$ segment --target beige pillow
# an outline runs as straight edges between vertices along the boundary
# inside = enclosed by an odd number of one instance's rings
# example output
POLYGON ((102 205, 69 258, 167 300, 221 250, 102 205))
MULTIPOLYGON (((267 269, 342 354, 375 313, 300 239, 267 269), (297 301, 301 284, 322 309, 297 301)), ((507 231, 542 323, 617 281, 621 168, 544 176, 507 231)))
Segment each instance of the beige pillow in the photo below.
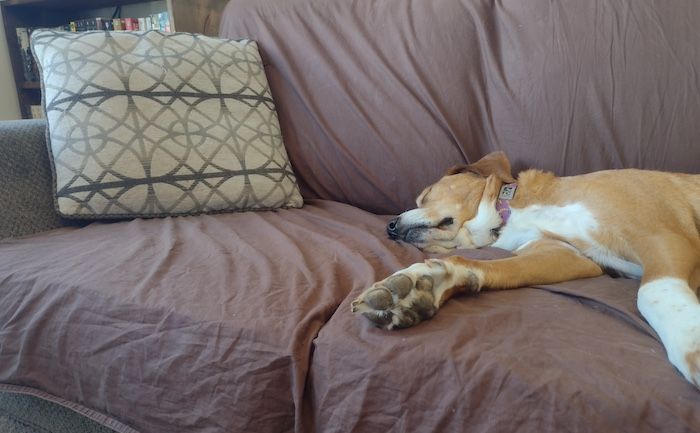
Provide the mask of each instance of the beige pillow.
POLYGON ((85 218, 144 217, 194 214, 208 212, 258 210, 302 206, 303 201, 282 141, 278 119, 256 43, 252 41, 225 40, 187 33, 135 32, 94 32, 76 33, 42 30, 32 33, 31 44, 40 70, 44 107, 48 124, 48 141, 54 168, 57 209, 62 216, 85 218))

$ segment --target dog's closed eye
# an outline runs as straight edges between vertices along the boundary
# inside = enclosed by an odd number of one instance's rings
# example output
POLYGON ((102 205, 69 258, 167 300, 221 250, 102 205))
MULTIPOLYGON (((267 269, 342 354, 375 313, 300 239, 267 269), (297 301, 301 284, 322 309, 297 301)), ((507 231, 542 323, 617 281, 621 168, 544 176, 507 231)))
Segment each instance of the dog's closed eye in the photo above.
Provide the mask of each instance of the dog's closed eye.
POLYGON ((443 219, 438 223, 437 227, 441 229, 446 228, 450 226, 454 223, 454 219, 451 217, 447 217, 443 219))

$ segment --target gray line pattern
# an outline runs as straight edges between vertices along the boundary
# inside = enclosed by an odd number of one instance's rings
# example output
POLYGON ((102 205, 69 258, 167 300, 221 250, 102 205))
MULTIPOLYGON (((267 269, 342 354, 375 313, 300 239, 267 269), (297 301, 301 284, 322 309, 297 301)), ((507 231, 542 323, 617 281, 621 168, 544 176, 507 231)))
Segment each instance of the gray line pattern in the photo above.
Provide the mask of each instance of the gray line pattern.
POLYGON ((32 48, 40 69, 48 128, 49 146, 54 168, 57 209, 65 217, 89 218, 182 215, 210 212, 271 209, 283 207, 300 207, 303 202, 283 144, 278 119, 256 43, 252 41, 233 41, 186 33, 138 32, 95 32, 75 33, 41 30, 32 33, 32 48))

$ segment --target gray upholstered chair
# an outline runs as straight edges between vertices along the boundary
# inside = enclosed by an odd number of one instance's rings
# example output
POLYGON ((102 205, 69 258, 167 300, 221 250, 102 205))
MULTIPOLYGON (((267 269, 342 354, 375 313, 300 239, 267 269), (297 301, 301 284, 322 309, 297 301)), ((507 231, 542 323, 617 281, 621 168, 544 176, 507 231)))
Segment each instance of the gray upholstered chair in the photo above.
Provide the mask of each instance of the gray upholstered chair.
POLYGON ((52 187, 52 180, 45 134, 46 124, 41 120, 24 120, 20 121, 0 121, 0 238, 13 237, 26 235, 68 225, 66 221, 60 218, 54 210, 52 187))

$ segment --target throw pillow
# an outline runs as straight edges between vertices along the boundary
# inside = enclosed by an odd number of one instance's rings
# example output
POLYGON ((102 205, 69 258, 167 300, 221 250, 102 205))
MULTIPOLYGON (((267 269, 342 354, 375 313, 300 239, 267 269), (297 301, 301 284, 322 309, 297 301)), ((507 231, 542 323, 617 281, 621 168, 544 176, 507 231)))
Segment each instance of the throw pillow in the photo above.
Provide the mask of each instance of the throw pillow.
POLYGON ((31 44, 40 71, 44 109, 48 124, 47 135, 54 172, 57 211, 63 216, 82 218, 149 217, 228 211, 258 210, 301 206, 303 201, 282 140, 279 123, 256 42, 227 40, 186 33, 138 32, 94 32, 76 33, 37 29, 32 35, 31 44))

